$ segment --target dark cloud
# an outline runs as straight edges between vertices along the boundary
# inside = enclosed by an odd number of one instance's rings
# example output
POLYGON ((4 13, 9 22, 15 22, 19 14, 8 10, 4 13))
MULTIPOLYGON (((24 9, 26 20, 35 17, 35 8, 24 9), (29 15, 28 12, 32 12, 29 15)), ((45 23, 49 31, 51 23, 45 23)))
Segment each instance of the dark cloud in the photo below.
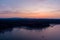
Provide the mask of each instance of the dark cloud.
POLYGON ((38 0, 42 2, 44 1, 48 1, 46 0, 38 0))
POLYGON ((20 13, 21 14, 23 12, 15 11, 16 12, 10 11, 0 11, 0 14, 19 14, 20 13))
POLYGON ((51 11, 51 13, 57 13, 55 14, 59 13, 60 15, 60 10, 53 10, 55 11, 51 11))
POLYGON ((56 11, 51 11, 54 12, 60 12, 60 10, 54 10, 56 11))
POLYGON ((12 13, 14 12, 8 11, 1 11, 0 14, 7 14, 12 13))

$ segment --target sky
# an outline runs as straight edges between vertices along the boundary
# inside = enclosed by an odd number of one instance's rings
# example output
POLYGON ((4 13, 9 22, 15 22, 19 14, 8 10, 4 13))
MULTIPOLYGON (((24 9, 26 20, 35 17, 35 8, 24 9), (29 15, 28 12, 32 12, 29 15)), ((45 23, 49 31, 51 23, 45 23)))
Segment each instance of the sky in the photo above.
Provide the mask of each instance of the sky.
POLYGON ((60 18, 60 0, 0 0, 0 18, 60 18))

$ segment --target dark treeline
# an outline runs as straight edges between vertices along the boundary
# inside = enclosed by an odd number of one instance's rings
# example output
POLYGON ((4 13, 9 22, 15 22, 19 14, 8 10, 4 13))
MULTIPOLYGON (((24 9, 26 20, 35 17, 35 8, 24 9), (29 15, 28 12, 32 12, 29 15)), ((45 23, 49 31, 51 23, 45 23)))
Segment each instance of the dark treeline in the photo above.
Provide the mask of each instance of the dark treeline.
POLYGON ((31 19, 19 18, 7 18, 5 19, 1 18, 0 21, 0 26, 12 26, 10 25, 15 26, 13 25, 17 26, 21 26, 19 25, 26 26, 40 26, 41 24, 41 26, 49 24, 60 24, 60 19, 31 19))
POLYGON ((13 27, 18 26, 35 26, 33 27, 38 26, 45 26, 51 24, 60 24, 60 19, 31 19, 19 18, 4 18, 6 19, 1 18, 0 21, 0 26, 3 26, 1 27, 6 26, 4 27, 10 26, 8 27, 15 26, 13 27))
POLYGON ((23 27, 21 26, 26 27, 26 29, 42 29, 50 26, 50 24, 60 24, 60 19, 32 19, 20 18, 1 18, 0 21, 0 32, 5 32, 3 31, 10 30, 11 31, 14 27, 18 27, 20 28, 23 27))

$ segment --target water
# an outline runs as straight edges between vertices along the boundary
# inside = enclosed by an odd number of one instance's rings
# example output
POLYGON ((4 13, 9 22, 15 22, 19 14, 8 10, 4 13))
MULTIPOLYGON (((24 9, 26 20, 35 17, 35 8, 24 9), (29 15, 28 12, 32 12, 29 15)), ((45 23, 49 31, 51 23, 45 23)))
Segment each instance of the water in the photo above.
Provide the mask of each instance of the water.
POLYGON ((12 28, 7 29, 3 30, 0 31, 0 40, 60 40, 60 25, 54 25, 52 28, 51 26, 44 28, 40 29, 36 29, 30 28, 31 29, 23 27, 21 28, 18 27, 12 28))

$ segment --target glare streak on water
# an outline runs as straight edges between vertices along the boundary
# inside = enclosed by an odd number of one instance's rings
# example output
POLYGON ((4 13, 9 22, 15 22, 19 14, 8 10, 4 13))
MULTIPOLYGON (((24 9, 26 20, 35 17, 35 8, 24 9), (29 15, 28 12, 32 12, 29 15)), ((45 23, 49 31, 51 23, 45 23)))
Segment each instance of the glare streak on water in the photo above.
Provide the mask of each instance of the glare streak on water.
POLYGON ((11 32, 7 31, 9 32, 0 33, 0 39, 4 39, 2 40, 9 39, 16 39, 14 38, 19 39, 30 39, 34 40, 32 39, 41 40, 60 40, 60 25, 56 25, 53 27, 49 27, 45 29, 39 30, 29 30, 22 28, 13 28, 13 30, 11 32))

